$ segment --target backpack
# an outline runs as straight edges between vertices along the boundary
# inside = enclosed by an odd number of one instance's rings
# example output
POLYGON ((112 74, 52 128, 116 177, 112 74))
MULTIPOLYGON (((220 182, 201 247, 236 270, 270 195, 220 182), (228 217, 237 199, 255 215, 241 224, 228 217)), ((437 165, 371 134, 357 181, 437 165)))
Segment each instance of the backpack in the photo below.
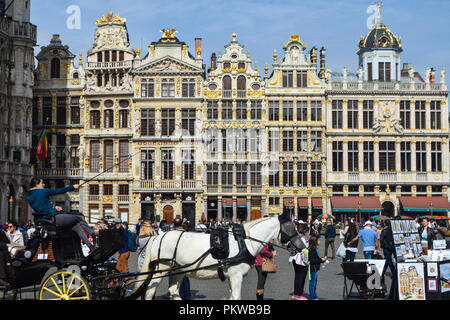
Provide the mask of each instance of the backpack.
POLYGON ((134 232, 127 231, 128 239, 128 243, 127 243, 129 251, 134 252, 138 251, 137 250, 137 233, 132 233, 134 232))
POLYGON ((304 266, 308 266, 309 264, 309 250, 306 248, 299 253, 300 263, 300 264, 304 266))

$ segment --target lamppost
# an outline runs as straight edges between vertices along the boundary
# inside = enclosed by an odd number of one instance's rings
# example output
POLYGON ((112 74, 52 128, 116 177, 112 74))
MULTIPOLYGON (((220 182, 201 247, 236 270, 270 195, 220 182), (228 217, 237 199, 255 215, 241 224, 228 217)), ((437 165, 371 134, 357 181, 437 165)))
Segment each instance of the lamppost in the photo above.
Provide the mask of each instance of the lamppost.
POLYGON ((359 219, 359 223, 361 223, 361 202, 362 201, 358 200, 358 211, 359 219))
POLYGON ((14 204, 14 200, 12 195, 9 200, 9 206, 8 217, 8 221, 11 221, 11 217, 13 216, 14 204))

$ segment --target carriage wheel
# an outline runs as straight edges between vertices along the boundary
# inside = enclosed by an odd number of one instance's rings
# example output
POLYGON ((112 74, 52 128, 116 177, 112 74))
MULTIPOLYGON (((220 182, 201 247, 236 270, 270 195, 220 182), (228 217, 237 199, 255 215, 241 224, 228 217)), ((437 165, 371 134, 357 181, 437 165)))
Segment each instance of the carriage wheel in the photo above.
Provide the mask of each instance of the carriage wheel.
POLYGON ((39 300, 90 300, 91 296, 89 288, 85 279, 78 275, 74 273, 70 272, 66 270, 62 270, 56 272, 52 274, 46 279, 41 287, 40 291, 39 300))

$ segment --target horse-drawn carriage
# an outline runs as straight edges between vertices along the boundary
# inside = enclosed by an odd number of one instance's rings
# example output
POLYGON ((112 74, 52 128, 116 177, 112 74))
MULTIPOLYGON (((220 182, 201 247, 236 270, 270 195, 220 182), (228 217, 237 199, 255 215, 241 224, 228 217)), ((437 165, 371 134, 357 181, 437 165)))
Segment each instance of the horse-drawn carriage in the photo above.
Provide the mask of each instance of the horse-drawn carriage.
POLYGON ((100 230, 99 236, 98 247, 85 257, 83 254, 79 237, 71 230, 57 228, 53 219, 43 219, 44 214, 35 213, 34 216, 36 229, 27 243, 25 249, 20 251, 11 260, 7 267, 9 278, 10 287, 3 287, 3 299, 16 299, 23 289, 32 287, 35 300, 81 300, 104 299, 115 299, 123 295, 126 289, 126 283, 121 279, 108 280, 108 275, 119 274, 110 258, 123 246, 124 238, 122 229, 100 230), (36 294, 36 286, 39 286, 38 298, 36 294))

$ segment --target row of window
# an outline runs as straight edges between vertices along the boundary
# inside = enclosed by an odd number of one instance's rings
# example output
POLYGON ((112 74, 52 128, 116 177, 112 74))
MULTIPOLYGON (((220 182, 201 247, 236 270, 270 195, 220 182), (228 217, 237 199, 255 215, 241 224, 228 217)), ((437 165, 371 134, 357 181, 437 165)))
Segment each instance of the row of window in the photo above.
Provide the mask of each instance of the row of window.
MULTIPOLYGON (((175 133, 175 126, 176 122, 175 113, 175 109, 171 108, 165 108, 161 110, 161 120, 156 121, 155 109, 141 109, 141 136, 156 136, 157 123, 158 124, 161 136, 173 136, 175 133)), ((196 122, 196 109, 181 109, 181 127, 183 131, 191 136, 195 136, 196 122)))
MULTIPOLYGON (((389 141, 380 141, 378 155, 379 163, 379 171, 394 172, 398 170, 405 171, 412 171, 412 155, 415 154, 415 171, 420 172, 427 172, 427 159, 426 142, 420 141, 416 142, 415 153, 411 149, 411 142, 401 142, 400 151, 400 164, 396 160, 396 153, 395 142, 389 141)), ((347 149, 347 169, 349 172, 362 170, 367 171, 375 171, 375 155, 374 142, 367 141, 363 143, 363 153, 359 154, 358 141, 349 141, 347 149), (359 168, 359 160, 362 156, 363 168, 359 168)), ((332 145, 332 167, 333 171, 344 171, 344 155, 343 142, 335 141, 332 145)), ((442 171, 442 146, 441 142, 431 142, 431 171, 436 172, 442 171)))
POLYGON ((128 160, 130 159, 129 148, 129 140, 120 140, 119 143, 118 157, 114 157, 114 142, 111 140, 103 140, 103 153, 101 150, 101 145, 100 141, 96 140, 92 140, 90 143, 90 172, 100 172, 100 161, 103 160, 103 169, 107 172, 113 172, 114 165, 117 164, 119 168, 119 172, 129 172, 129 164, 128 160))
MULTIPOLYGON (((162 180, 171 180, 175 179, 175 150, 161 150, 161 176, 162 180)), ((141 153, 141 180, 153 180, 155 177, 155 150, 143 150, 141 153)), ((188 149, 186 150, 182 150, 182 180, 196 180, 195 167, 195 150, 188 149)))
MULTIPOLYGON (((195 97, 195 93, 196 83, 194 78, 190 78, 188 79, 183 79, 181 85, 181 97, 195 97)), ((175 79, 167 79, 165 78, 161 80, 161 97, 165 98, 168 97, 175 97, 175 79)), ((141 97, 156 97, 155 88, 155 83, 153 79, 141 79, 141 97)))
MULTIPOLYGON (((89 194, 92 195, 100 195, 100 185, 98 184, 90 184, 89 187, 89 194)), ((129 185, 127 184, 119 184, 118 187, 118 194, 121 195, 129 195, 129 185)), ((113 184, 103 184, 102 187, 103 191, 102 194, 105 195, 113 195, 113 184)))
MULTIPOLYGON (((347 188, 349 195, 353 194, 358 195, 360 191, 360 185, 348 185, 347 188)), ((407 196, 404 194, 412 194, 413 189, 411 185, 400 185, 402 194, 403 196, 407 196)), ((338 193, 344 193, 344 185, 333 185, 332 190, 333 194, 338 193)), ((431 192, 436 193, 442 193, 445 187, 438 185, 432 185, 431 188, 431 192)), ((373 185, 369 186, 370 185, 364 185, 362 189, 364 193, 375 193, 375 188, 373 185)), ((416 185, 416 193, 427 193, 427 185, 416 185)), ((379 185, 379 192, 386 192, 387 188, 387 185, 379 185)), ((390 185, 388 186, 392 191, 397 190, 398 186, 390 185)))
POLYGON ((115 51, 106 51, 98 52, 97 55, 97 62, 109 62, 124 61, 124 51, 117 51, 113 50, 115 51))
MULTIPOLYGON (((115 113, 113 109, 108 109, 103 111, 103 128, 114 128, 115 117, 115 113)), ((101 129, 101 111, 97 110, 91 110, 90 113, 90 129, 101 129)), ((119 128, 129 128, 129 110, 119 110, 118 114, 119 120, 118 122, 119 128)))

